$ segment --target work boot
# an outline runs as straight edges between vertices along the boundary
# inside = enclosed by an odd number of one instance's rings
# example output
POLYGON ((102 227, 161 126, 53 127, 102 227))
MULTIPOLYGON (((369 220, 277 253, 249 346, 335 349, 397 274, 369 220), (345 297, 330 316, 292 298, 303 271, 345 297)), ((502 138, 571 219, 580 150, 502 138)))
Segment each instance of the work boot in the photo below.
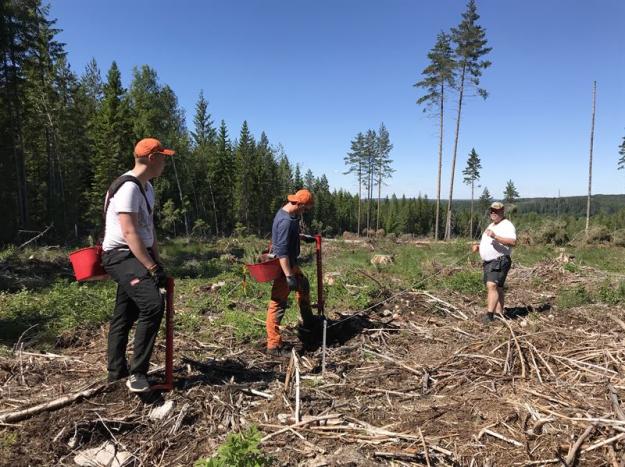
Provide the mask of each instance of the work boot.
POLYGON ((272 348, 266 348, 266 353, 271 356, 280 357, 286 357, 290 355, 291 351, 282 346, 278 347, 272 348))
POLYGON ((131 392, 140 393, 144 393, 150 391, 150 385, 145 375, 138 373, 130 376, 126 382, 126 385, 131 392))
POLYGON ((493 312, 488 312, 481 316, 481 322, 486 325, 488 325, 492 323, 495 320, 493 312))

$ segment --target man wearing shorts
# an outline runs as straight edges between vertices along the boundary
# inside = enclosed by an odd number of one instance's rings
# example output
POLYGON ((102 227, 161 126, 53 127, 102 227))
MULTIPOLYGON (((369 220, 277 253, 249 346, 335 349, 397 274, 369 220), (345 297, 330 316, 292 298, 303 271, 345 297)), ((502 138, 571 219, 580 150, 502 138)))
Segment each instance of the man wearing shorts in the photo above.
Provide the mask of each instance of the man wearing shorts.
POLYGON ((504 284, 511 265, 511 257, 512 249, 516 244, 516 231, 514 225, 505 217, 504 206, 502 202, 495 202, 490 205, 489 215, 492 222, 483 233, 480 244, 472 246, 474 251, 478 250, 483 262, 483 279, 487 289, 487 312, 482 317, 482 321, 487 324, 493 321, 495 312, 503 316, 504 308, 504 284))

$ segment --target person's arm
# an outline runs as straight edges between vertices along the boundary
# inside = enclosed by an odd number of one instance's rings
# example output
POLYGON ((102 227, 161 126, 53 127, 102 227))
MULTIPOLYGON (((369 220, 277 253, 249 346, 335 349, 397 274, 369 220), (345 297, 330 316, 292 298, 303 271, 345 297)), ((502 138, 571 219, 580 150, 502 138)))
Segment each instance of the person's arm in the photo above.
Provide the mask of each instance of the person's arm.
POLYGON ((123 212, 118 214, 118 218, 123 236, 130 250, 140 263, 149 271, 156 269, 156 263, 148 252, 146 247, 138 232, 138 214, 133 212, 123 212))
POLYGON ((162 264, 159 251, 158 249, 158 245, 156 231, 154 224, 152 227, 154 240, 152 245, 151 247, 152 251, 152 255, 155 261, 162 264))
POLYGON ((272 247, 273 252, 279 259, 282 270, 287 277, 292 276, 293 273, 288 255, 289 223, 283 220, 277 223, 275 227, 275 231, 272 236, 273 240, 272 247))
POLYGON ((280 257, 279 260, 282 269, 286 277, 293 276, 293 273, 294 274, 290 264, 290 261, 288 257, 280 257))
POLYGON ((505 246, 508 246, 512 247, 516 246, 516 238, 511 238, 500 236, 495 234, 492 230, 488 229, 486 232, 488 236, 505 246))

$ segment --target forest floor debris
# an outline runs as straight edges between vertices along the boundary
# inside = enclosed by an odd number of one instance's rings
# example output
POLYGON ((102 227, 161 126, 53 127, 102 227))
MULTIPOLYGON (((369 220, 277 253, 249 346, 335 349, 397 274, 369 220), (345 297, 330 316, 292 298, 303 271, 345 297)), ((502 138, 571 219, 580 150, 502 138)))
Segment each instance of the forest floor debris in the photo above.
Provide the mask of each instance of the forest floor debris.
MULTIPOLYGON (((181 333, 176 338, 175 391, 141 398, 129 394, 121 382, 112 385, 57 410, 41 412, 19 421, 1 424, 2 465, 72 465, 81 452, 112 445, 112 452, 127 454, 134 465, 190 465, 197 459, 211 456, 229 433, 255 424, 262 432, 262 450, 282 465, 574 465, 608 465, 625 457, 625 422, 621 405, 625 392, 625 330, 608 315, 625 322, 625 310, 596 303, 560 311, 555 304, 554 284, 577 284, 581 279, 554 261, 545 261, 530 268, 516 267, 510 272, 507 317, 484 328, 476 318, 484 309, 480 301, 453 290, 407 290, 364 314, 333 314, 328 336, 326 373, 322 375, 320 346, 301 348, 294 329, 286 329, 287 340, 298 350, 299 398, 289 358, 266 356, 262 341, 243 346, 236 342, 228 330, 216 327, 209 343, 181 333)), ((89 389, 107 375, 104 361, 106 327, 51 354, 16 348, 13 355, 0 356, 0 416, 89 389)), ((163 363, 164 347, 158 344, 153 361, 156 366, 163 363)))

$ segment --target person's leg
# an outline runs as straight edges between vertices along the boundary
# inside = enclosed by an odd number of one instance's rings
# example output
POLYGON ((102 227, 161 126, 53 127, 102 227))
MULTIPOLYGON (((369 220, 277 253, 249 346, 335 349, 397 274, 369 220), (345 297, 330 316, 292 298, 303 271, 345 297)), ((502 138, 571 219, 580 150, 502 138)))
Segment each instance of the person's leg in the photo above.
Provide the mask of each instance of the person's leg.
POLYGON ((108 372, 108 381, 115 381, 127 377, 129 374, 126 352, 129 332, 134 322, 137 318, 138 311, 135 305, 122 288, 118 284, 115 307, 111 320, 108 337, 108 347, 107 354, 108 362, 107 366, 108 372))
POLYGON ((497 287, 496 283, 490 280, 486 280, 485 284, 487 288, 487 312, 480 318, 486 325, 494 320, 494 313, 496 310, 498 299, 497 287))
POLYGON ((130 367, 131 374, 135 374, 146 375, 149 369, 149 362, 152 354, 155 341, 164 312, 164 298, 153 279, 148 275, 144 277, 138 277, 139 281, 132 284, 127 287, 127 292, 134 302, 138 310, 138 315, 135 332, 134 343, 134 352, 132 361, 130 367))
POLYGON ((496 309, 495 311, 500 314, 503 315, 504 309, 504 288, 502 287, 497 287, 497 291, 498 297, 496 309))
POLYGON ((286 310, 289 291, 285 276, 283 275, 274 280, 271 293, 271 299, 268 305, 266 320, 267 344, 267 349, 275 349, 280 347, 282 343, 279 327, 286 310))
POLYGON ((296 292, 296 298, 304 327, 310 327, 314 320, 311 304, 310 293, 310 285, 308 280, 298 267, 296 274, 298 282, 298 288, 296 292))

